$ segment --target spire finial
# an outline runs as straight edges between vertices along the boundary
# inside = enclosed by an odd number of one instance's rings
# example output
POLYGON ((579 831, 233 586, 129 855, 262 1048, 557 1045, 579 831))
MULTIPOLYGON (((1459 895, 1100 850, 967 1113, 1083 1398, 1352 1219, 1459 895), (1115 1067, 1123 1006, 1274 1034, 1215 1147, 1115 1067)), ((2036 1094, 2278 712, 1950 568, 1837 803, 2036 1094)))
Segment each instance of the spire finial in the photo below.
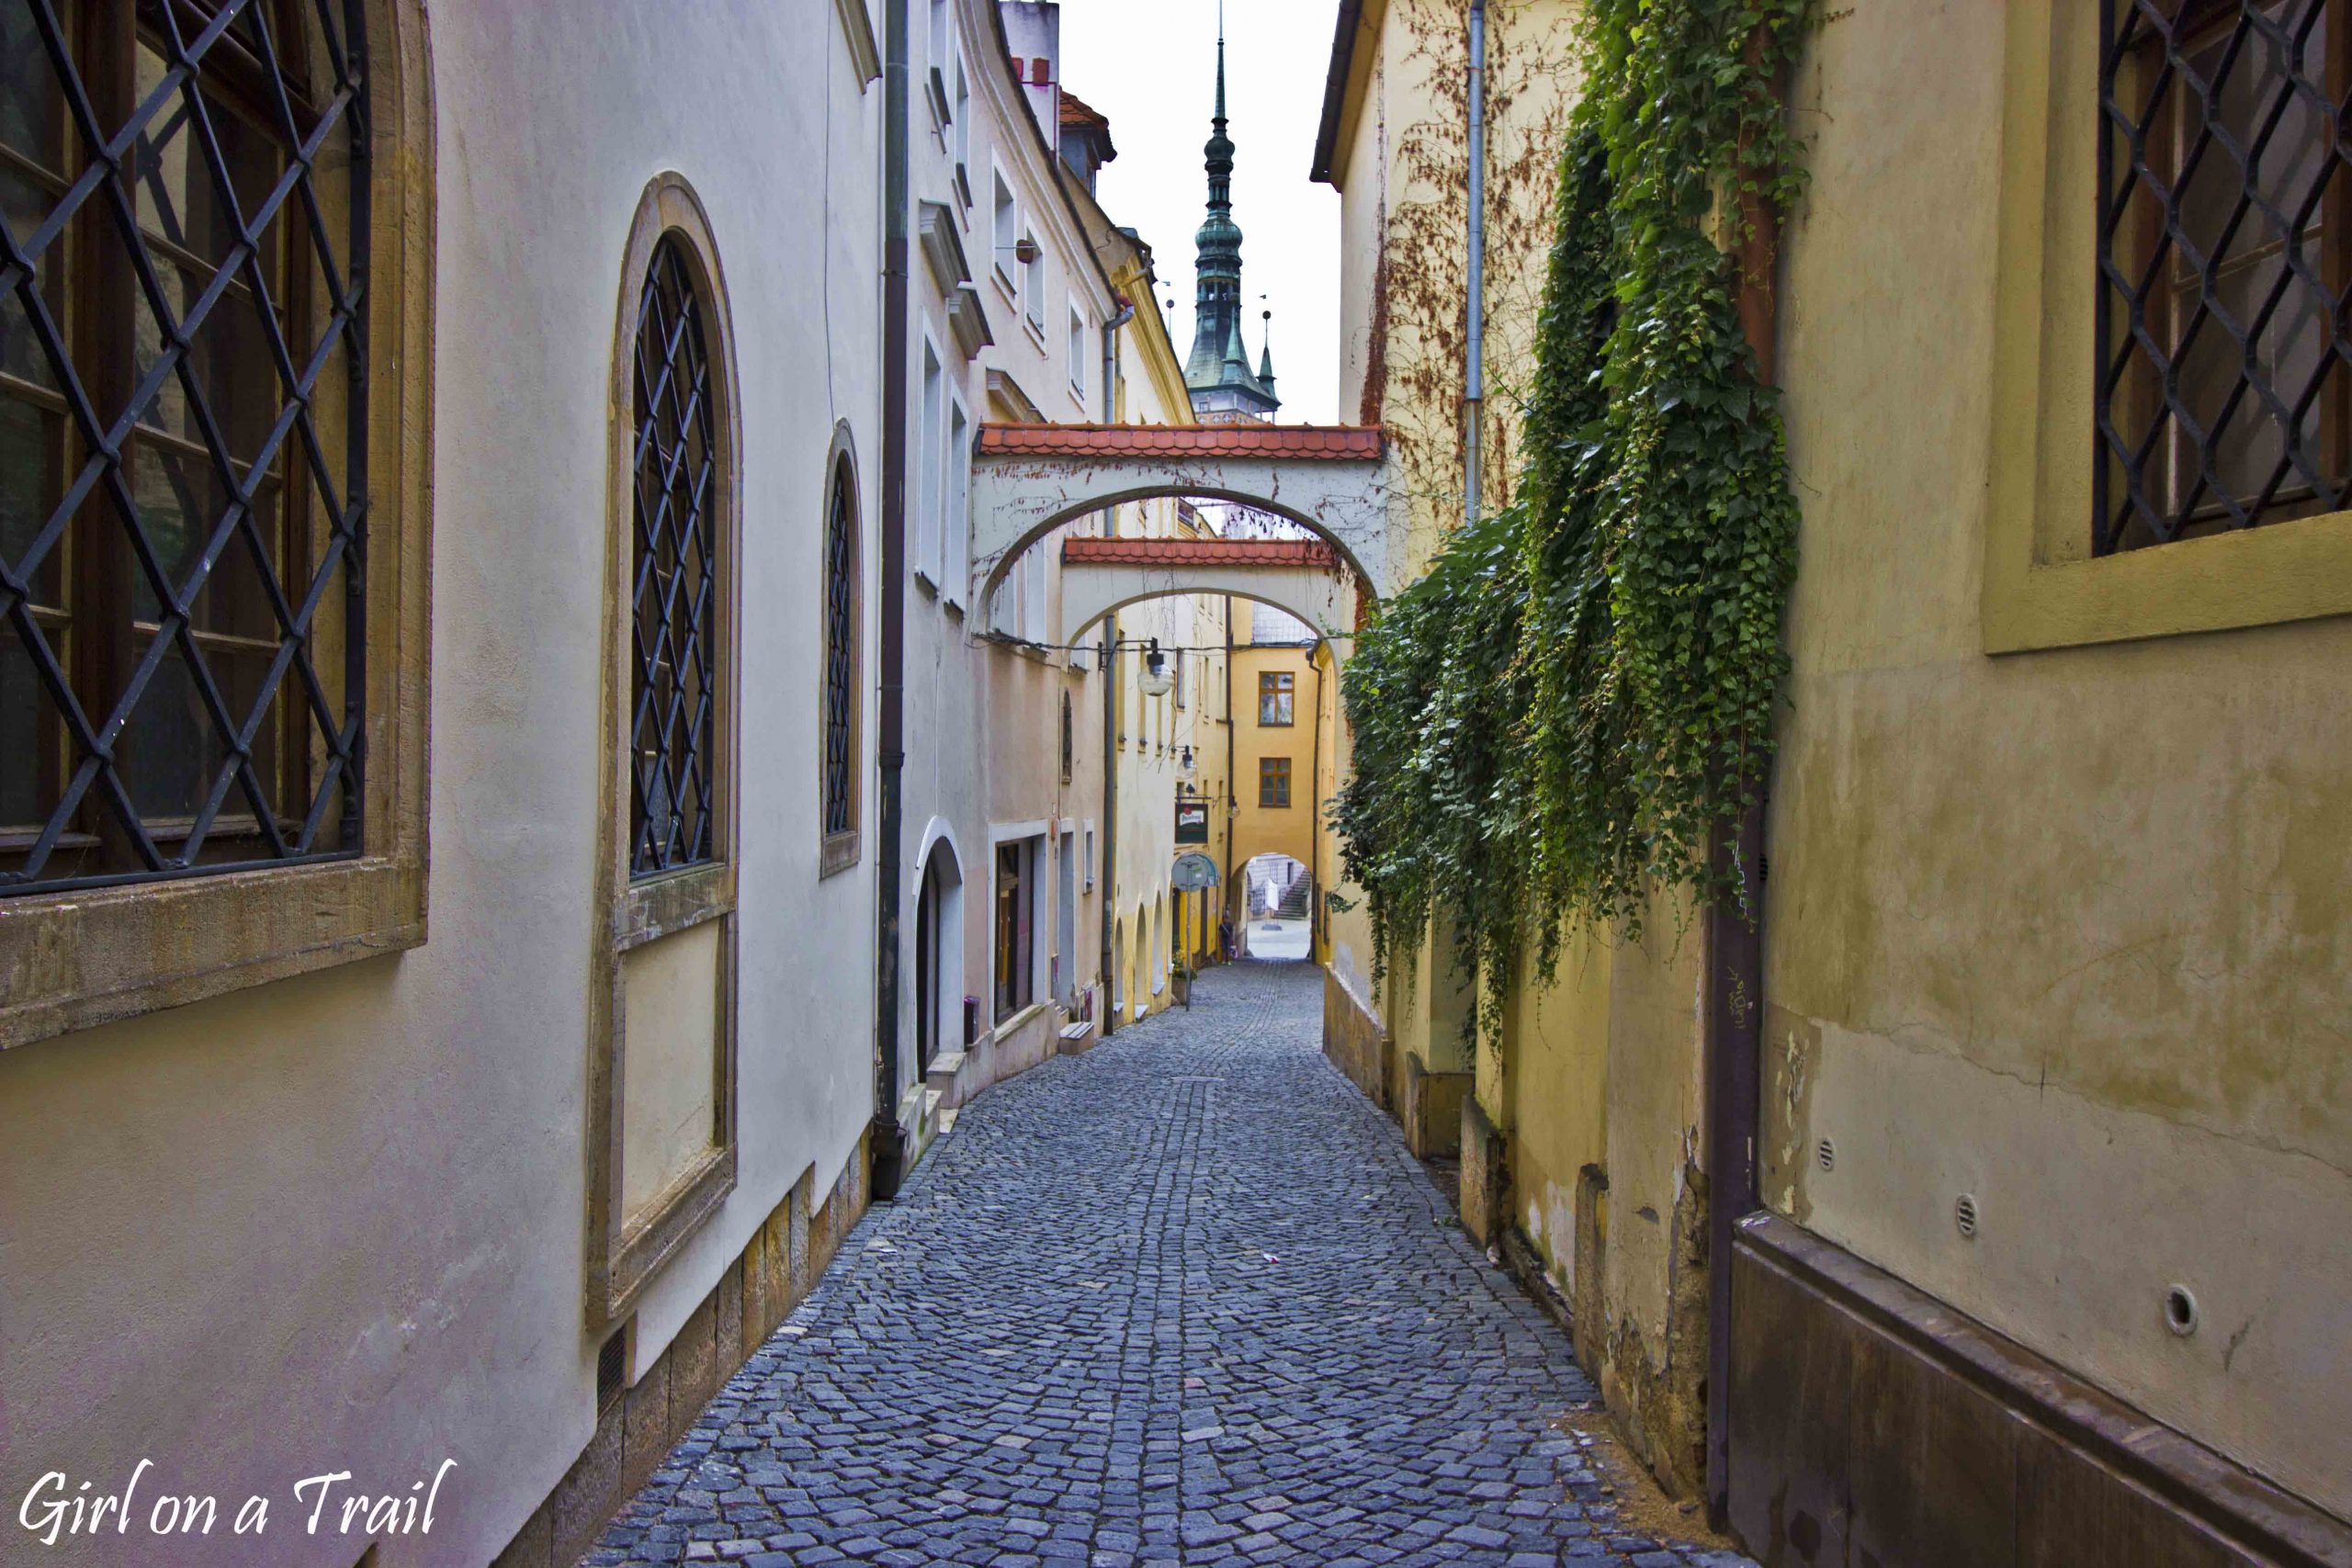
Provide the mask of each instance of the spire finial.
POLYGON ((1227 121, 1224 19, 1224 0, 1219 0, 1218 13, 1217 54, 1215 114, 1213 118, 1216 126, 1221 129, 1227 121))

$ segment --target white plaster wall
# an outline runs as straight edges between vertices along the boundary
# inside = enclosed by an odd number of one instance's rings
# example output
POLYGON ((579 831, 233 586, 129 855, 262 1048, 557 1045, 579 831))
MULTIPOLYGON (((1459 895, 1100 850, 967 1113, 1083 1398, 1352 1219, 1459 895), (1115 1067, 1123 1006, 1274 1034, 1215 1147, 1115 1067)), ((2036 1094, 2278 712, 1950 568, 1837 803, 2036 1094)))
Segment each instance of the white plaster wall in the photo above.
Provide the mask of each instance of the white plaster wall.
MULTIPOLYGON (((287 1512, 295 1478, 349 1469, 355 1488, 402 1489, 453 1458, 432 1535, 386 1540, 382 1568, 486 1562, 557 1483, 594 1428, 595 1345, 582 1327, 582 1228, 609 379, 622 246, 641 189, 661 170, 684 173, 707 206, 730 294, 744 445, 740 1187, 643 1298, 638 1348, 650 1360, 805 1168, 829 1181, 853 1149, 870 1106, 872 852, 854 873, 817 880, 818 588, 824 457, 836 418, 855 430, 873 559, 878 405, 878 90, 860 90, 832 5, 723 0, 655 9, 617 0, 435 0, 430 14, 439 139, 429 944, 0 1056, 0 1476, 13 1499, 45 1467, 113 1489, 147 1456, 147 1489, 275 1497, 270 1532, 172 1545, 174 1564, 350 1564, 359 1543, 305 1535, 287 1512)), ((83 1543, 57 1562, 153 1565, 159 1544, 136 1533, 83 1543)))
MULTIPOLYGON (((947 204, 961 226, 961 239, 996 341, 966 361, 948 329, 942 291, 918 251, 910 262, 909 363, 911 412, 919 419, 924 333, 931 334, 974 423, 1018 416, 989 399, 989 372, 1010 377, 1050 421, 1100 418, 1100 326, 1113 312, 1108 287, 1055 179, 1056 163, 1011 72, 989 0, 953 0, 950 56, 938 63, 952 95, 958 52, 970 85, 969 126, 937 128, 919 92, 912 108, 910 197, 947 204), (1043 331, 1028 331, 1020 302, 993 277, 992 190, 994 172, 1001 169, 1018 201, 1021 231, 1034 233, 1043 249, 1043 331), (1069 356, 1068 312, 1075 302, 1088 322, 1086 359, 1075 386, 1069 356), (973 203, 966 212, 953 185, 957 147, 967 147, 973 203)), ((933 816, 951 823, 967 856, 962 974, 941 984, 982 998, 985 1032, 993 925, 992 826, 1098 818, 1102 809, 1101 674, 1072 670, 1064 652, 1014 648, 982 637, 991 624, 976 582, 961 586, 961 600, 910 581, 907 595, 904 941, 901 973, 911 977, 913 898, 921 872, 916 837, 933 816), (1060 712, 1063 694, 1070 695, 1075 728, 1071 780, 1060 779, 1060 712)), ((1073 959, 1078 987, 1093 986, 1100 972, 1100 913, 1081 869, 1073 959)), ((1035 930, 1042 953, 1054 940, 1058 835, 1049 833, 1035 930)), ((911 1082, 915 987, 901 986, 901 1082, 911 1082)), ((920 82, 933 65, 926 8, 918 6, 910 63, 920 82)), ((1046 548, 1046 637, 1057 621, 1058 548, 1046 548)), ((922 455, 910 439, 910 520, 922 455)), ((948 518, 947 527, 967 529, 970 518, 948 518)))

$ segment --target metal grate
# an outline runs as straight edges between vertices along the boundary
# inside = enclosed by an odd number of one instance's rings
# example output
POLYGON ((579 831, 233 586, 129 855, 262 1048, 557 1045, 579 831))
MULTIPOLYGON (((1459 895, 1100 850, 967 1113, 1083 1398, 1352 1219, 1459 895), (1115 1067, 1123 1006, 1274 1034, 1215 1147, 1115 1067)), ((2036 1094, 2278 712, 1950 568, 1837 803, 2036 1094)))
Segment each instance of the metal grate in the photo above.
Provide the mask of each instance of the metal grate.
POLYGON ((849 474, 845 466, 835 477, 826 541, 826 653, 824 703, 824 829, 829 835, 854 829, 854 738, 856 598, 854 567, 854 521, 849 474))
POLYGON ((0 7, 0 893, 48 892, 349 856, 359 852, 364 806, 368 142, 359 1, 10 0, 0 7))
POLYGON ((2346 505, 2352 446, 2352 340, 2344 313, 2352 139, 2348 141, 2346 0, 2101 0, 2097 423, 2093 553, 2101 555, 2336 510, 2346 505))
POLYGON ((704 308, 681 241, 666 234, 655 245, 641 296, 635 355, 634 516, 632 768, 632 877, 643 877, 709 861, 716 856, 713 822, 718 688, 717 446, 711 368, 702 322, 704 308))

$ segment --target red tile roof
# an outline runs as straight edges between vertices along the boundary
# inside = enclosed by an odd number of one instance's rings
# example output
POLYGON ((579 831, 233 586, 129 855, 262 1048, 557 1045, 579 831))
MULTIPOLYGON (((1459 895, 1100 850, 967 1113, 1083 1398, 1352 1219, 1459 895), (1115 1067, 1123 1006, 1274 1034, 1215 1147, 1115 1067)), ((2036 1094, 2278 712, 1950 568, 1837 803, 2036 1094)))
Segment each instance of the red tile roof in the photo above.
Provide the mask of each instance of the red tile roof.
POLYGON ((1072 536, 1063 540, 1064 564, 1159 566, 1183 565, 1274 566, 1332 568, 1339 564, 1337 553, 1328 543, 1308 539, 1153 538, 1072 536))
POLYGON ((983 455, 1107 458, 1194 457, 1209 459, 1271 457, 1306 460, 1376 459, 1383 449, 1383 433, 1379 426, 1281 425, 1248 423, 1193 426, 985 423, 980 427, 978 451, 983 455))
POLYGON ((1099 124, 1107 127, 1107 118, 1086 104, 1065 86, 1060 95, 1058 118, 1060 125, 1099 124))

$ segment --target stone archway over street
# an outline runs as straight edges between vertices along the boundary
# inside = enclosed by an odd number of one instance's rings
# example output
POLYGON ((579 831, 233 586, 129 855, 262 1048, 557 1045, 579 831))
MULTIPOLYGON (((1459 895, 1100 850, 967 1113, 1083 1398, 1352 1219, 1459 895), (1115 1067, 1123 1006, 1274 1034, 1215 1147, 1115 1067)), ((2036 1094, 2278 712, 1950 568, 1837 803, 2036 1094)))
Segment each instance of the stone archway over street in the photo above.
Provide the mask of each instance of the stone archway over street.
MULTIPOLYGON (((989 424, 981 426, 972 476, 973 563, 983 604, 1018 556, 1059 525, 1118 504, 1165 496, 1234 502, 1299 524, 1332 550, 1336 570, 1354 577, 1378 597, 1393 592, 1402 557, 1391 542, 1402 536, 1402 520, 1387 478, 1385 441, 1379 427, 1248 424, 1193 426, 989 424)), ((1305 561, 1270 558, 1183 563, 1185 570, 1151 590, 1157 592, 1231 592, 1275 603, 1311 590, 1298 580, 1305 561), (1264 583, 1261 591, 1238 585, 1250 580, 1264 583)), ((1097 595, 1116 592, 1115 583, 1096 584, 1097 595)))
POLYGON ((1062 542, 1061 641, 1073 641, 1102 617, 1146 599, 1173 594, 1223 594, 1267 604, 1288 614, 1324 637, 1346 631, 1356 614, 1352 580, 1333 547, 1315 539, 1109 538, 1080 536, 1062 542))

